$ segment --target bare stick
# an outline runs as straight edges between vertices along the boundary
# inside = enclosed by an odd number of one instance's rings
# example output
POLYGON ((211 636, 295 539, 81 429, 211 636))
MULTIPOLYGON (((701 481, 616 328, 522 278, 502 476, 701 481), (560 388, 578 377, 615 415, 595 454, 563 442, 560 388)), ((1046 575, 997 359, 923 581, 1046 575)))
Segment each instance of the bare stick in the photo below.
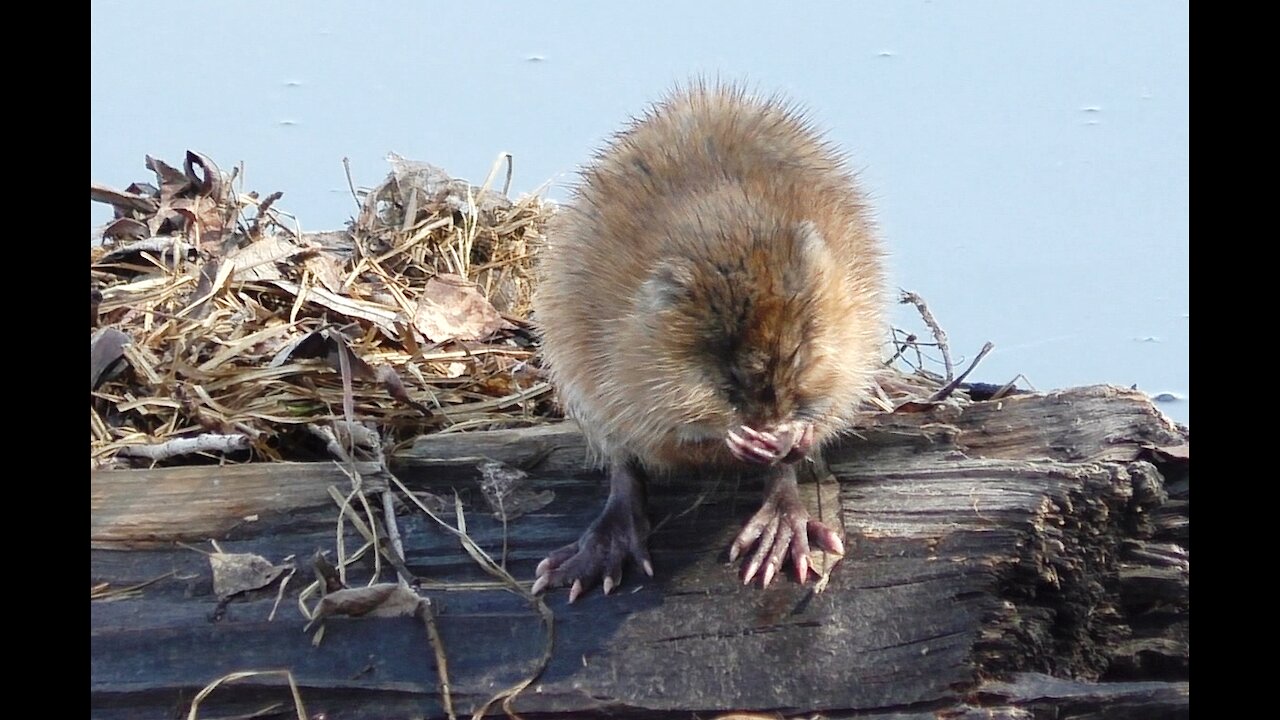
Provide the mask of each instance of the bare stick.
POLYGON ((942 354, 945 368, 946 381, 951 381, 953 377, 953 365, 949 351, 947 336, 935 319, 924 300, 913 292, 904 291, 901 298, 900 303, 907 303, 915 305, 922 318, 935 337, 942 354))
POLYGON ((351 172, 349 158, 343 157, 342 162, 350 191, 357 208, 357 210, 361 210, 361 203, 353 182, 351 172))
POLYGON ((893 328, 894 337, 893 342, 895 346, 895 351, 894 355, 885 361, 884 365, 889 366, 898 359, 902 357, 905 350, 910 346, 914 344, 918 337, 913 334, 893 328), (904 333, 904 337, 901 342, 897 340, 896 335, 899 331, 904 333))
POLYGON ((1032 391, 1036 391, 1031 381, 1024 375, 1020 373, 1006 384, 996 391, 988 400, 997 400, 1003 397, 1009 392, 1016 387, 1016 383, 1020 379, 1026 382, 1032 391))
MULTIPOLYGON (((408 569, 404 560, 397 527, 395 532, 396 538, 395 543, 384 546, 379 543, 375 530, 369 527, 350 504, 335 487, 331 486, 327 489, 333 500, 337 504, 356 530, 366 541, 376 554, 386 558, 398 574, 403 584, 408 584, 416 580, 416 576, 408 569)), ((393 531, 394 523, 391 523, 387 531, 389 536, 393 531)), ((376 566, 374 580, 380 575, 376 566)))
POLYGON ((967 369, 957 377, 952 380, 942 388, 929 398, 929 402, 937 402, 946 398, 958 387, 977 365, 994 347, 993 343, 987 341, 967 369))
MULTIPOLYGON (((427 630, 435 659, 442 703, 445 712, 450 720, 457 720, 453 706, 447 664, 447 660, 442 640, 435 618, 434 606, 430 598, 422 598, 418 605, 417 611, 427 630)), ((389 497, 389 493, 384 493, 384 497, 389 497)))
POLYGON ((381 492, 384 517, 384 523, 390 547, 390 556, 393 564, 400 573, 400 582, 407 586, 411 576, 403 559, 405 556, 399 531, 397 526, 392 491, 389 487, 381 492))
POLYGON ((144 458, 154 461, 159 461, 178 456, 206 452, 227 453, 244 450, 250 448, 250 439, 243 435, 205 434, 188 438, 177 438, 157 444, 129 445, 122 447, 117 453, 123 456, 144 458))

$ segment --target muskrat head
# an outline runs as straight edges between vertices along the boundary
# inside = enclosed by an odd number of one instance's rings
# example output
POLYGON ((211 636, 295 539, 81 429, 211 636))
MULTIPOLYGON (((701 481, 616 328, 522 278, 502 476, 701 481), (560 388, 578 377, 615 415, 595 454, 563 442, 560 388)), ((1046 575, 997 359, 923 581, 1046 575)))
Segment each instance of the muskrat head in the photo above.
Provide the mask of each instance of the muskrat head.
POLYGON ((748 431, 769 437, 781 433, 797 435, 783 445, 804 444, 803 427, 824 412, 823 379, 830 361, 823 342, 822 293, 828 292, 834 259, 813 222, 799 223, 717 238, 684 255, 663 259, 642 285, 640 304, 655 355, 663 374, 674 375, 672 386, 679 395, 670 400, 679 406, 685 425, 680 434, 691 440, 731 439, 731 433, 748 431))

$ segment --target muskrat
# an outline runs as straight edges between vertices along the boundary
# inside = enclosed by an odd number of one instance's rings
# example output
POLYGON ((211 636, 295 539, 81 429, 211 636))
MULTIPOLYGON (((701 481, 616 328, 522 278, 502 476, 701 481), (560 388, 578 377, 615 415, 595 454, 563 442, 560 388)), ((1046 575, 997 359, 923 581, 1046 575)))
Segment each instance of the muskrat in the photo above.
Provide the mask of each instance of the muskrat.
POLYGON ((546 367, 567 414, 579 422, 597 463, 607 466, 611 488, 604 509, 577 541, 552 553, 537 566, 534 592, 571 583, 570 602, 601 579, 606 595, 620 583, 623 565, 630 560, 652 577, 644 489, 646 472, 766 467, 764 502, 730 547, 730 561, 756 546, 742 573, 746 584, 762 569, 761 584, 767 587, 789 555, 801 584, 807 580, 809 544, 843 555, 840 534, 810 516, 799 498, 794 465, 851 424, 882 360, 882 252, 867 206, 842 155, 815 131, 803 113, 779 98, 755 97, 739 86, 696 82, 673 92, 616 135, 582 172, 573 197, 549 228, 534 305, 546 367))

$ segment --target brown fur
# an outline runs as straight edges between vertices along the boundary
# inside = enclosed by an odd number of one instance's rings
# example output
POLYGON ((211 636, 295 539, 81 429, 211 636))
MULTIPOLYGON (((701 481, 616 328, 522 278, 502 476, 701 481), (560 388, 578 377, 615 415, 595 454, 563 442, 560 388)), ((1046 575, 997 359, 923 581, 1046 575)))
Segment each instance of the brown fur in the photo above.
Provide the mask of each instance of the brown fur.
POLYGON ((800 113, 777 99, 752 98, 739 87, 696 84, 673 93, 623 131, 584 170, 575 198, 554 223, 542 262, 534 315, 544 334, 544 358, 568 413, 579 421, 600 461, 618 462, 633 458, 658 471, 691 465, 736 465, 723 443, 727 431, 742 424, 763 430, 798 417, 814 422, 815 447, 849 425, 879 366, 883 331, 881 251, 863 199, 839 152, 819 137, 800 113))

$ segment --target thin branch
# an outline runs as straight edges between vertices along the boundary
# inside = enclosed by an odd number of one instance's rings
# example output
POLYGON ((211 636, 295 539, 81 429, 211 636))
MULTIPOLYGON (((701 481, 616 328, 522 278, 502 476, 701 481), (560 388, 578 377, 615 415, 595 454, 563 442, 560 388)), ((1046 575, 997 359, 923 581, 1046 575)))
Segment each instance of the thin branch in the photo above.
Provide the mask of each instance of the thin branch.
POLYGON ((173 439, 156 444, 138 444, 122 446, 117 453, 122 456, 143 458, 153 461, 160 461, 179 456, 197 453, 217 453, 224 454, 250 449, 250 438, 242 435, 203 434, 195 437, 173 439))
POLYGON ((983 346, 968 368, 962 373, 951 381, 929 398, 929 402, 937 402, 946 398, 959 386, 978 364, 995 346, 989 340, 983 346))
POLYGON ((915 293, 907 291, 903 291, 900 302, 904 304, 913 304, 920 313, 923 320, 930 329, 936 339, 939 348, 943 356, 946 380, 950 382, 953 378, 954 369, 949 350, 947 336, 934 317, 923 299, 915 293))

